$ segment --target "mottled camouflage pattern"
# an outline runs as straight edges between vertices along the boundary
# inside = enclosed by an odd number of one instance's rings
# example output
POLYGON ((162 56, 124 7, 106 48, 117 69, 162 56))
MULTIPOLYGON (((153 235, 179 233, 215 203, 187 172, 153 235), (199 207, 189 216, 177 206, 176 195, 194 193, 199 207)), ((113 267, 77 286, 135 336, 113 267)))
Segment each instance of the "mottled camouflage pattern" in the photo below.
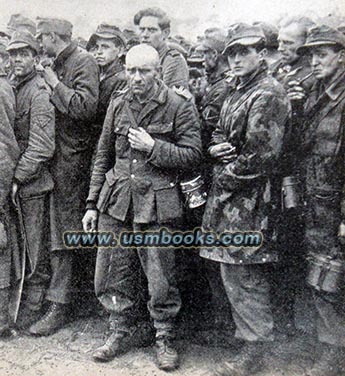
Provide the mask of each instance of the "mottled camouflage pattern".
POLYGON ((272 234, 270 223, 274 220, 273 215, 275 203, 272 201, 270 177, 279 169, 279 159, 285 127, 289 117, 290 111, 289 101, 283 88, 276 80, 267 75, 267 71, 263 67, 243 85, 238 85, 225 101, 221 113, 219 122, 213 134, 212 144, 218 144, 224 142, 229 142, 236 147, 236 157, 234 161, 227 164, 215 163, 213 182, 206 207, 203 222, 203 228, 221 233, 225 231, 262 231, 264 235, 264 244, 257 248, 242 248, 234 247, 206 249, 201 249, 201 256, 221 262, 234 263, 263 263, 275 261, 277 257, 270 241, 272 234))
POLYGON ((327 254, 334 256, 345 257, 337 236, 338 228, 345 216, 344 203, 345 169, 344 130, 345 98, 344 73, 342 73, 330 84, 324 93, 320 96, 320 83, 316 84, 313 88, 306 104, 304 129, 301 140, 303 145, 298 155, 302 166, 302 179, 305 185, 305 190, 308 207, 306 218, 306 225, 307 247, 309 252, 327 254))

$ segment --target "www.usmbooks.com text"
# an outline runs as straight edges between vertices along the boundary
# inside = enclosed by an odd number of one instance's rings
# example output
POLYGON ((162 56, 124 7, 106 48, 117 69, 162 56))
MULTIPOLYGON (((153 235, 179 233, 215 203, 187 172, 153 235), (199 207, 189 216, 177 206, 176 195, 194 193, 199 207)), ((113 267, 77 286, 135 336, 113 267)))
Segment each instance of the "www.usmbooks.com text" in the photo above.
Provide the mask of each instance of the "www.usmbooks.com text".
POLYGON ((78 248, 107 247, 111 248, 116 247, 184 247, 188 248, 203 247, 258 247, 262 245, 263 241, 263 236, 261 232, 225 232, 218 234, 214 232, 208 232, 196 227, 193 231, 170 231, 166 228, 162 228, 156 231, 134 232, 136 231, 124 231, 116 236, 113 232, 92 232, 88 233, 82 232, 65 232, 63 236, 64 243, 67 248, 78 248))

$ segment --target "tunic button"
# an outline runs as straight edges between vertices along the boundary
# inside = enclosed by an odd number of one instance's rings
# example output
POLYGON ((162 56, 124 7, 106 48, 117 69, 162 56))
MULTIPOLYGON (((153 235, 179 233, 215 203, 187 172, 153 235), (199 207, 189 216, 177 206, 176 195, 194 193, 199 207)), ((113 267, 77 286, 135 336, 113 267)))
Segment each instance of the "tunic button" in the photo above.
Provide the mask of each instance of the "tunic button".
POLYGON ((117 127, 116 126, 115 131, 119 131, 119 127, 117 127))
POLYGON ((137 163, 137 159, 133 159, 133 162, 134 164, 137 163))
POLYGON ((136 175, 132 174, 129 176, 133 179, 135 176, 136 175))
POLYGON ((170 185, 172 188, 175 184, 171 182, 170 185))

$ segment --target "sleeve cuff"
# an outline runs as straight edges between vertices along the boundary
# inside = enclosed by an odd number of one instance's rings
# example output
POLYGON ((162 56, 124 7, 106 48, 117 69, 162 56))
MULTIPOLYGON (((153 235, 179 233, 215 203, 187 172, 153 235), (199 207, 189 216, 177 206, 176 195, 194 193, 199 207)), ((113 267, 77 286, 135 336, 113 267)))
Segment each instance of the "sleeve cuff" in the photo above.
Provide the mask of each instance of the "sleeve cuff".
POLYGON ((74 94, 74 90, 69 88, 61 82, 60 82, 54 87, 51 99, 52 102, 60 112, 67 115, 68 111, 69 105, 74 94))
POLYGON ((88 201, 86 204, 86 210, 98 210, 97 207, 97 205, 95 201, 88 201))

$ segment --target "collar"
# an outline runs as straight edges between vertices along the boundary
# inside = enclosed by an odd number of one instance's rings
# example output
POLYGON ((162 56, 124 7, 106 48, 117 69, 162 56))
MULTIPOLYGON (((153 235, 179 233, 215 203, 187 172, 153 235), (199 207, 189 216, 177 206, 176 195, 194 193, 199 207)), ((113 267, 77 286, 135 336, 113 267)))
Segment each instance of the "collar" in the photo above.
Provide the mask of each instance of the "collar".
POLYGON ((241 90, 246 89, 256 84, 256 83, 264 78, 266 78, 267 74, 267 64, 263 63, 258 69, 244 79, 244 81, 240 82, 238 78, 236 81, 236 88, 237 90, 241 90))
POLYGON ((77 42, 73 41, 63 50, 60 53, 55 59, 53 65, 53 70, 56 66, 60 65, 64 65, 63 64, 68 58, 77 48, 78 47, 77 42))
POLYGON ((106 79, 124 70, 124 68, 122 64, 120 63, 119 59, 116 59, 106 67, 105 66, 105 70, 101 72, 101 74, 102 80, 106 79))
POLYGON ((328 86, 325 91, 328 96, 329 96, 331 100, 336 101, 339 97, 345 90, 344 82, 345 78, 345 73, 342 69, 338 74, 336 74, 334 78, 328 86))
POLYGON ((214 72, 211 73, 208 77, 208 83, 212 85, 222 80, 223 79, 227 78, 230 71, 230 69, 225 67, 222 67, 224 68, 218 70, 218 69, 214 72))
MULTIPOLYGON (((159 79, 157 88, 154 94, 149 98, 145 102, 145 103, 149 102, 154 101, 160 104, 161 104, 165 103, 167 98, 168 92, 168 87, 160 80, 159 79)), ((124 94, 124 99, 127 101, 131 102, 135 99, 133 94, 129 89, 128 92, 124 94)))
POLYGON ((19 79, 14 78, 13 82, 12 83, 14 87, 18 90, 19 88, 23 86, 32 79, 37 76, 37 73, 35 69, 29 74, 27 75, 26 76, 19 79))
POLYGON ((167 43, 164 42, 160 48, 156 50, 158 52, 161 62, 162 60, 168 52, 169 51, 169 47, 168 47, 167 43))

